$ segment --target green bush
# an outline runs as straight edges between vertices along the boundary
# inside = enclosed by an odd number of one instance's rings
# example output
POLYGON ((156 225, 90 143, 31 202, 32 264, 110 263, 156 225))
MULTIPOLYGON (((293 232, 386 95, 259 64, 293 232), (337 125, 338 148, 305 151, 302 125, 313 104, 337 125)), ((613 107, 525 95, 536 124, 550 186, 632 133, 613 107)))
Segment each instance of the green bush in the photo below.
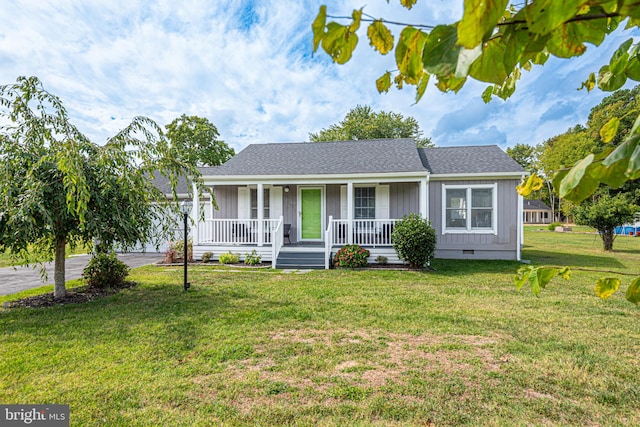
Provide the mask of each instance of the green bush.
POLYGON ((204 252, 202 255, 202 261, 205 262, 205 263, 210 261, 213 257, 213 252, 204 252))
POLYGON ((346 245, 339 249, 334 258, 334 264, 340 267, 352 268, 365 267, 368 263, 367 259, 370 255, 369 251, 358 245, 346 245))
POLYGON ((235 254, 229 251, 228 253, 221 254, 219 257, 219 263, 222 264, 235 264, 239 262, 239 254, 235 254))
POLYGON ((250 253, 251 254, 247 253, 245 255, 244 263, 247 265, 255 265, 260 263, 261 261, 261 255, 258 255, 255 249, 250 253))
POLYGON ((129 267, 117 258, 116 253, 98 253, 92 257, 88 264, 83 271, 83 278, 88 285, 92 287, 103 288, 115 288, 122 287, 129 272, 129 267))
POLYGON ((423 268, 431 261, 434 255, 436 247, 436 234, 434 230, 431 226, 431 222, 414 213, 411 213, 395 224, 392 236, 393 246, 399 257, 409 263, 410 268, 423 268))
POLYGON ((560 222, 551 222, 547 227, 548 230, 553 231, 554 231, 557 226, 561 226, 564 225, 560 222))

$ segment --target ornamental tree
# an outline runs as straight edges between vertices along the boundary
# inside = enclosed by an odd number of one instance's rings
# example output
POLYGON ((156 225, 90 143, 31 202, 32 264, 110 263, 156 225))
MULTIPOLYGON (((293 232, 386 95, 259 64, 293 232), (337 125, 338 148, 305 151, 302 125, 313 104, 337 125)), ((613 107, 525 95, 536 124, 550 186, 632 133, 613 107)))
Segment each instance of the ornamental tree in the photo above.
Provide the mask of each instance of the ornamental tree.
POLYGON ((592 200, 584 201, 579 205, 573 208, 571 212, 576 223, 580 225, 587 225, 597 230, 603 242, 603 249, 606 251, 612 251, 615 238, 615 228, 633 220, 635 214, 640 208, 629 201, 628 195, 621 193, 612 196, 604 192, 600 192, 593 196, 592 200))
POLYGON ((65 245, 90 245, 98 240, 105 248, 117 244, 125 251, 140 243, 156 242, 160 230, 172 229, 171 218, 177 217, 178 203, 155 203, 168 200, 148 179, 160 173, 168 178, 175 196, 179 176, 190 176, 199 184, 199 171, 194 164, 175 158, 166 139, 157 124, 148 118, 136 117, 130 124, 101 146, 93 143, 72 124, 60 99, 46 91, 36 77, 18 77, 17 83, 0 86, 0 172, 3 177, 0 181, 0 251, 9 251, 20 264, 30 264, 55 259, 54 278, 54 298, 65 297, 65 245), (168 211, 177 213, 169 216, 168 211))

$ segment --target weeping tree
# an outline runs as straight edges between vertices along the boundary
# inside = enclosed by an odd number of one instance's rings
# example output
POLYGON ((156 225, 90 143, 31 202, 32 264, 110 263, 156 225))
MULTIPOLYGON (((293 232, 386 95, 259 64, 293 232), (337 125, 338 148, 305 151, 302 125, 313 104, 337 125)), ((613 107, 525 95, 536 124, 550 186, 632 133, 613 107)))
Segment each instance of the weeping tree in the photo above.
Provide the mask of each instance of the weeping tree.
POLYGON ((144 117, 137 117, 102 146, 93 143, 72 124, 60 99, 46 91, 36 77, 19 77, 16 83, 0 86, 0 237, 0 251, 8 251, 22 265, 54 260, 54 298, 65 297, 65 252, 67 246, 90 245, 97 241, 103 249, 117 245, 125 251, 139 244, 152 243, 173 226, 172 221, 179 209, 178 203, 168 203, 165 195, 154 186, 149 178, 162 173, 170 183, 175 197, 179 176, 191 176, 200 186, 198 170, 194 164, 175 157, 160 127, 153 121, 144 117))

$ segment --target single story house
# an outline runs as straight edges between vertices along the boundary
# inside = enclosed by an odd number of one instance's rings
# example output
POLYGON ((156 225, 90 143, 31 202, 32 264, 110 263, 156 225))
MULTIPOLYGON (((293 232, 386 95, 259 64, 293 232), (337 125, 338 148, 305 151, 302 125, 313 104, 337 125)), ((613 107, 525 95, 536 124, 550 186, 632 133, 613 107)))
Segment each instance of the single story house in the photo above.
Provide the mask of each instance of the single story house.
POLYGON ((396 222, 409 213, 416 213, 430 220, 437 234, 437 258, 519 260, 522 242, 522 199, 515 190, 526 171, 497 146, 475 146, 432 148, 417 148, 411 138, 317 143, 251 144, 223 165, 201 168, 204 183, 212 189, 218 209, 214 209, 210 195, 193 194, 192 218, 199 218, 205 209, 204 221, 193 221, 192 233, 194 258, 199 259, 206 252, 213 252, 213 260, 230 251, 244 256, 254 250, 275 267, 303 267, 329 268, 331 256, 344 244, 358 244, 370 250, 370 263, 382 254, 391 263, 401 263, 392 247, 391 233, 396 222))
POLYGON ((552 209, 540 200, 524 200, 523 207, 523 220, 525 224, 550 224, 552 221, 552 209))

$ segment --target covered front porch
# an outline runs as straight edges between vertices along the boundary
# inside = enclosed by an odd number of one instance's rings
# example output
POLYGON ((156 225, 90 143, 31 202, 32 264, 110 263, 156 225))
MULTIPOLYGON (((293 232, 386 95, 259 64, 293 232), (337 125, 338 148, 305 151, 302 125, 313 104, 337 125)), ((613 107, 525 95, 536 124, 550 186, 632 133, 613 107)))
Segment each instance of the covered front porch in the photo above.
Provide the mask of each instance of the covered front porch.
POLYGON ((357 244, 370 250, 372 263, 380 255, 387 257, 389 263, 401 263, 393 249, 391 235, 397 221, 407 214, 417 212, 427 218, 428 177, 421 173, 420 177, 403 177, 403 179, 365 178, 347 181, 337 178, 320 182, 309 180, 304 182, 289 180, 267 183, 255 179, 251 182, 220 182, 220 176, 214 181, 205 180, 205 184, 211 185, 218 209, 213 208, 214 201, 200 198, 195 193, 192 218, 201 218, 200 212, 203 208, 207 214, 204 219, 194 222, 192 232, 194 257, 199 258, 206 252, 212 252, 215 260, 221 254, 231 251, 243 257, 254 250, 261 256, 263 262, 271 262, 273 268, 283 265, 284 253, 315 253, 318 268, 329 268, 331 257, 342 245, 357 244))
POLYGON ((292 241, 290 237, 290 224, 285 224, 282 215, 278 220, 214 219, 206 219, 197 223, 192 233, 194 256, 197 260, 206 252, 213 252, 216 260, 220 254, 228 252, 238 253, 242 259, 254 250, 262 257, 263 262, 271 262, 273 269, 277 267, 281 252, 322 253, 322 268, 329 268, 331 255, 341 247, 348 244, 357 244, 370 250, 372 263, 378 255, 394 258, 395 253, 391 236, 395 223, 400 219, 360 220, 346 220, 329 217, 327 227, 323 232, 323 239, 310 241, 292 241))

